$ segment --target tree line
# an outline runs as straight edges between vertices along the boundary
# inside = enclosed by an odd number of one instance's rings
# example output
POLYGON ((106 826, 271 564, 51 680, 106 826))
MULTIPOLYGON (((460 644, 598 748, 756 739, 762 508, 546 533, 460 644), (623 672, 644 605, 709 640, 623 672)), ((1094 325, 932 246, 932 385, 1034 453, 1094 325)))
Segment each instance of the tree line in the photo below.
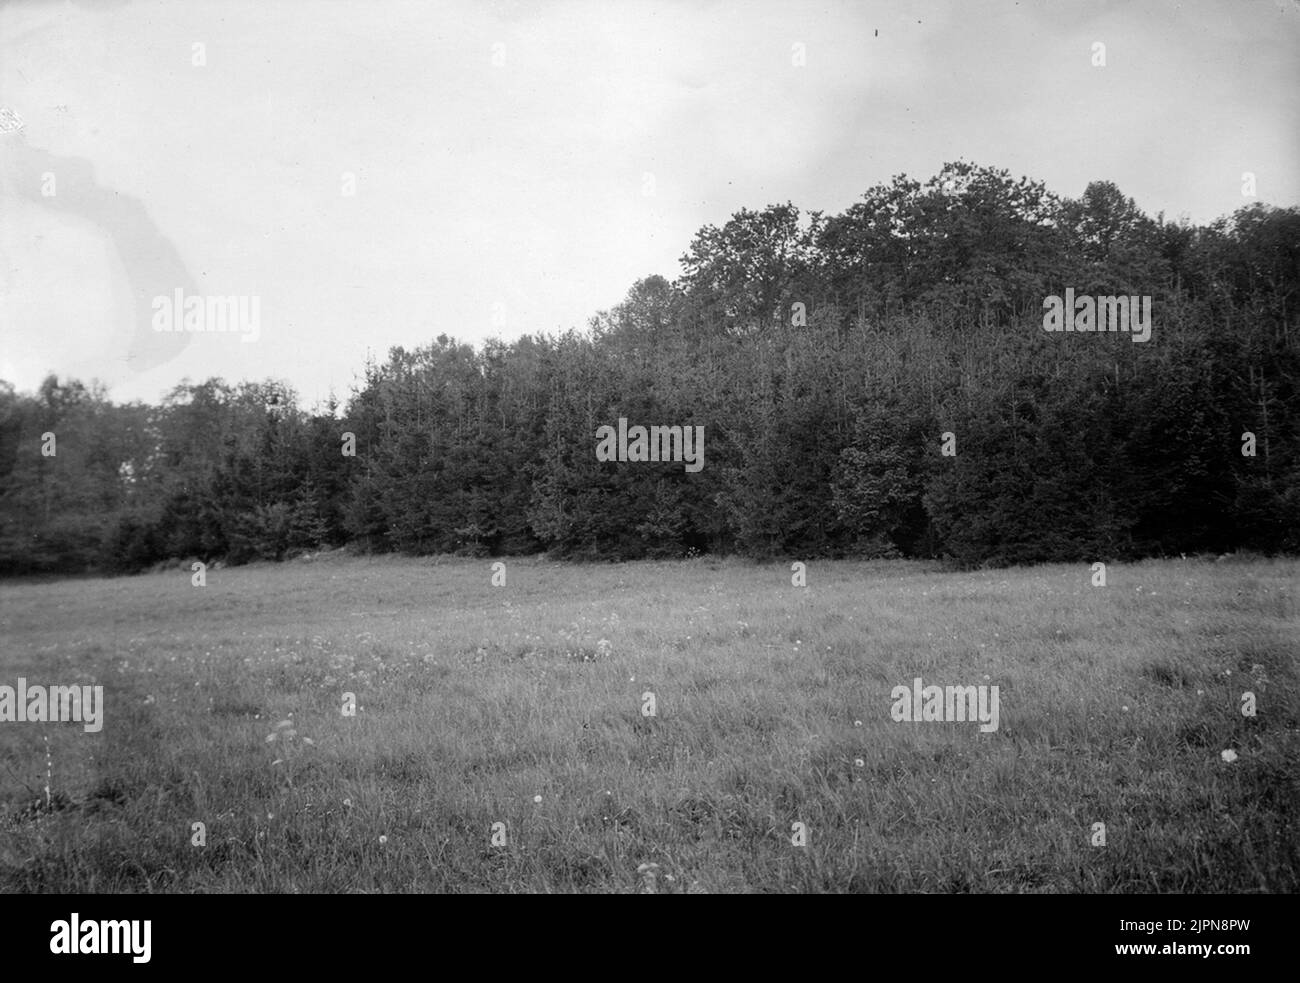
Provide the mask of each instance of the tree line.
POLYGON ((1300 545, 1300 404, 1296 314, 1300 279, 1300 209, 1251 204, 1206 226, 1146 215, 1111 182, 1094 182, 1075 200, 1005 171, 957 161, 924 183, 901 176, 873 188, 842 214, 804 213, 789 203, 742 211, 693 237, 676 281, 650 275, 580 331, 466 345, 444 335, 411 352, 399 347, 369 365, 348 400, 305 410, 284 382, 185 382, 155 405, 111 402, 99 386, 49 377, 34 394, 0 381, 0 573, 134 572, 171 559, 275 560, 327 546, 373 551, 623 559, 729 553, 756 557, 943 557, 962 565, 1110 559, 1243 549, 1295 552, 1300 545), (703 426, 707 466, 691 474, 678 463, 597 461, 596 432, 623 417, 635 425, 703 426), (1152 336, 1144 344, 1123 333, 1052 333, 1042 329, 1046 298, 1075 295, 1152 297, 1152 336))

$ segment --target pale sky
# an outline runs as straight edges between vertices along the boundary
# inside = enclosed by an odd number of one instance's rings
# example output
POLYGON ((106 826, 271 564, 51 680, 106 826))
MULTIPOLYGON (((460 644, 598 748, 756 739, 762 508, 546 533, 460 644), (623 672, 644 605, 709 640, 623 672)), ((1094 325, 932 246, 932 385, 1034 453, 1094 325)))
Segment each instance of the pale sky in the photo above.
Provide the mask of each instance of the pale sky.
POLYGON ((1077 197, 1091 180, 1113 180, 1146 211, 1205 222, 1257 200, 1288 207, 1300 199, 1300 3, 1290 0, 1174 2, 659 2, 395 3, 378 0, 53 1, 0 6, 0 102, 26 125, 0 137, 0 377, 32 391, 47 372, 105 382, 113 398, 155 400, 181 380, 286 378, 309 407, 333 390, 345 400, 368 354, 426 344, 442 332, 467 342, 585 326, 592 315, 619 302, 637 278, 657 273, 674 279, 694 232, 739 210, 780 202, 835 213, 900 172, 923 181, 959 157, 1041 180, 1054 192, 1077 197), (259 298, 262 322, 256 342, 228 334, 163 335, 151 331, 150 297, 176 291, 259 298), (1254 173, 1258 198, 1243 197, 1242 173, 1254 173), (1095 42, 1105 44, 1105 66, 1093 66, 1095 42))

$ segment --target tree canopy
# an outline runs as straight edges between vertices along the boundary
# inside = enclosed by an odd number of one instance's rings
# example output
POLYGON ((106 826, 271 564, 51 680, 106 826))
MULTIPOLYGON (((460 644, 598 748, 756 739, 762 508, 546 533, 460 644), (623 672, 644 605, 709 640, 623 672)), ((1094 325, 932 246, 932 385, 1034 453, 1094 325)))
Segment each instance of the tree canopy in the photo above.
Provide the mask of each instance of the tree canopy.
POLYGON ((720 227, 704 226, 687 248, 675 283, 655 274, 633 284, 623 302, 592 317, 588 330, 466 345, 442 334, 413 352, 394 347, 346 401, 306 411, 283 382, 184 382, 156 405, 111 403, 100 388, 52 376, 29 395, 0 380, 0 572, 134 571, 171 558, 279 559, 324 545, 379 551, 523 554, 615 559, 727 552, 756 556, 929 556, 967 564, 1117 558, 1242 548, 1294 552, 1300 545, 1300 403, 1296 324, 1300 285, 1300 210, 1253 204, 1205 227, 1148 217, 1111 182, 1095 181, 1075 200, 1003 171, 958 161, 923 183, 901 176, 869 190, 841 215, 803 214, 791 202, 738 212, 720 227), (690 474, 677 462, 598 462, 595 430, 622 417, 635 424, 705 428, 706 467, 690 474), (1152 297, 1154 332, 1146 344, 1121 333, 1045 333, 1044 299, 1071 290, 1077 295, 1152 297))

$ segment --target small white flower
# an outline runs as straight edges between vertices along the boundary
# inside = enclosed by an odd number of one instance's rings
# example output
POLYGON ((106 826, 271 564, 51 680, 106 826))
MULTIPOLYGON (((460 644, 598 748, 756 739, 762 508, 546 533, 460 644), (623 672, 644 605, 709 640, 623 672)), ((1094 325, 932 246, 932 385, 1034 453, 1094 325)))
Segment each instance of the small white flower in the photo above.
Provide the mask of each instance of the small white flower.
POLYGON ((1221 752, 1221 757, 1224 762, 1229 763, 1235 762, 1238 756, 1234 749, 1226 749, 1221 752))
POLYGON ((857 727, 861 727, 862 725, 862 721, 860 720, 855 720, 854 722, 854 726, 857 727))
POLYGON ((855 765, 858 767, 864 767, 864 759, 860 758, 855 758, 855 765))
POLYGON ((352 807, 352 802, 350 798, 345 798, 343 801, 343 805, 348 808, 352 807))
POLYGON ((1122 706, 1122 711, 1127 712, 1129 711, 1129 707, 1127 705, 1123 705, 1125 706, 1122 706))
POLYGON ((378 842, 382 845, 387 843, 388 839, 387 835, 380 835, 378 842))
POLYGON ((536 804, 540 804, 543 800, 541 795, 535 795, 532 801, 536 804))

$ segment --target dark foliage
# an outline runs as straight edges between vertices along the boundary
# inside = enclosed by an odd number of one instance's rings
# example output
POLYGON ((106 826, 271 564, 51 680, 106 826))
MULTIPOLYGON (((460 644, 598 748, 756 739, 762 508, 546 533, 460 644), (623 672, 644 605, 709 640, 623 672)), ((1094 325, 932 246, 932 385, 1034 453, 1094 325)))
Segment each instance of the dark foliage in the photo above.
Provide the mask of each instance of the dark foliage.
POLYGON ((51 377, 31 396, 0 382, 0 573, 135 571, 167 559, 276 560, 329 545, 365 550, 503 555, 548 550, 561 557, 622 559, 734 551, 755 557, 944 555, 964 565, 1117 558, 1241 549, 1300 550, 1300 365, 1296 346, 1300 285, 1300 210, 1253 205, 1205 228, 1148 218, 1111 183, 1093 183, 1078 201, 1056 198, 1038 183, 960 161, 924 184, 899 176, 838 216, 804 216, 790 203, 742 213, 695 236, 676 284, 654 275, 635 284, 622 304, 593 318, 589 331, 470 347, 443 336, 412 353, 395 347, 347 403, 305 412, 282 383, 180 385, 158 406, 111 404, 101 391, 51 377), (1152 297, 1152 340, 1135 344, 1128 334, 1045 333, 1043 300, 1070 287, 1079 295, 1152 297), (689 474, 681 462, 598 462, 595 431, 623 417, 631 424, 705 427, 705 468, 689 474), (1242 454, 1247 432, 1254 434, 1255 456, 1242 454))

